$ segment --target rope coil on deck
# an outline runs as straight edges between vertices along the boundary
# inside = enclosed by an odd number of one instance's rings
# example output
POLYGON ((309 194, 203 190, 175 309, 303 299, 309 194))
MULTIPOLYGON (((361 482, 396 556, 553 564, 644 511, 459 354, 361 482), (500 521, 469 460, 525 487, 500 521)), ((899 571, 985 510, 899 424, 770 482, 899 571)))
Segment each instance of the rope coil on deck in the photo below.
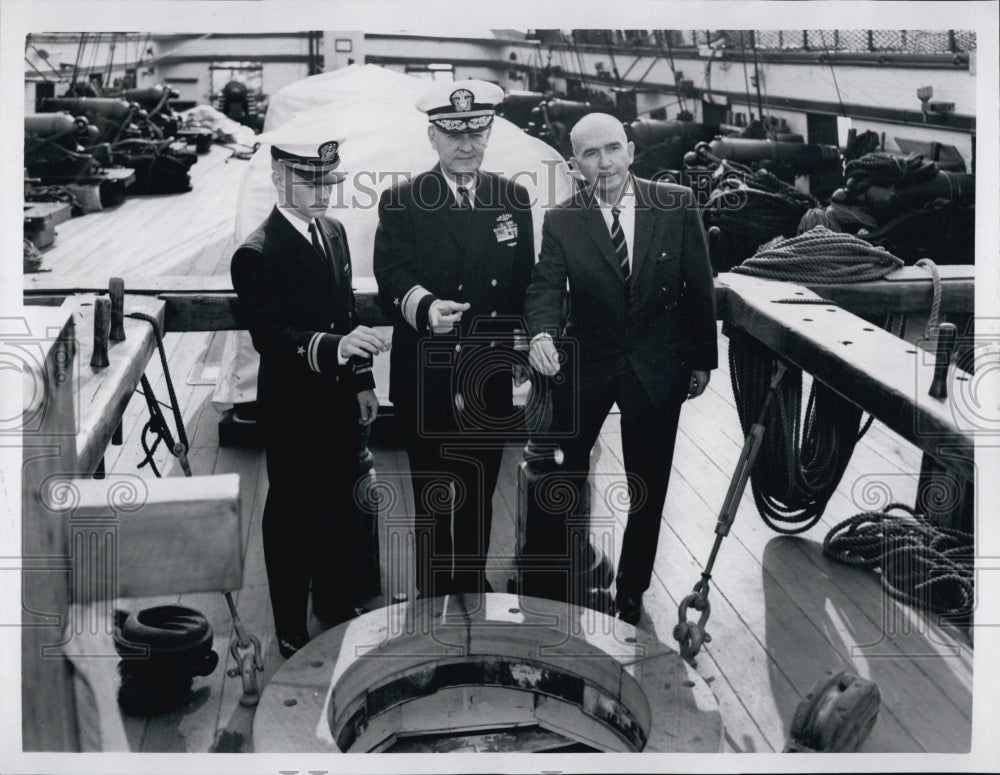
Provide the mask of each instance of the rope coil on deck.
POLYGON ((967 615, 972 612, 974 601, 974 539, 971 533, 932 525, 923 516, 904 504, 891 503, 882 512, 864 512, 841 522, 828 533, 823 544, 824 554, 842 563, 879 570, 883 587, 895 598, 920 610, 949 615, 967 615), (892 514, 901 510, 904 515, 892 514))

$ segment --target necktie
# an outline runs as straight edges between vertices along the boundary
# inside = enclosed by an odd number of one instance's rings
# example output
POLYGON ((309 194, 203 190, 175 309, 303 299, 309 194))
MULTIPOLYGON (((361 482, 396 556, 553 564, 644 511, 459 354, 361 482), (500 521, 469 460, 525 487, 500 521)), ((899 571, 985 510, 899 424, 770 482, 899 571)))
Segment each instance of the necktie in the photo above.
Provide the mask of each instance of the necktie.
POLYGON ((628 257, 628 249, 624 233, 619 220, 620 213, 620 209, 616 208, 611 209, 613 219, 611 229, 611 234, 612 242, 616 252, 624 278, 627 281, 630 275, 630 269, 628 257))
POLYGON ((466 210, 472 210, 472 205, 468 189, 463 186, 458 186, 457 191, 459 199, 459 209, 466 210))
POLYGON ((311 235, 313 247, 325 258, 331 267, 336 268, 333 260, 333 256, 327 239, 326 239, 316 218, 311 218, 309 226, 309 230, 311 235))

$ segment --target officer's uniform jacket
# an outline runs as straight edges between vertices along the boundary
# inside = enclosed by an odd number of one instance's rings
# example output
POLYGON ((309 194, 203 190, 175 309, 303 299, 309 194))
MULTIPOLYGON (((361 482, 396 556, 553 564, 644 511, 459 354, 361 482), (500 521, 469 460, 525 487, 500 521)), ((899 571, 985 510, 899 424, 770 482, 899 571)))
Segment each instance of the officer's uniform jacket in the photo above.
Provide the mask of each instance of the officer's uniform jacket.
POLYGON ((351 261, 345 232, 338 220, 313 219, 321 228, 334 260, 321 253, 275 208, 263 224, 257 228, 235 252, 231 266, 232 280, 240 300, 240 312, 260 357, 258 397, 261 420, 266 430, 291 432, 292 437, 302 433, 343 433, 343 427, 330 426, 327 421, 341 423, 345 410, 357 414, 356 393, 375 387, 369 360, 353 359, 340 366, 337 355, 340 339, 359 323, 352 286, 351 261))
POLYGON ((473 211, 459 209, 439 167, 383 192, 379 206, 380 221, 375 238, 373 264, 382 306, 394 324, 390 364, 390 401, 403 412, 417 412, 426 420, 443 419, 456 407, 477 422, 510 418, 512 402, 511 365, 521 356, 513 350, 515 330, 523 330, 523 300, 534 261, 532 221, 528 193, 523 187, 492 173, 479 171, 473 211), (431 334, 428 325, 428 310, 436 298, 471 304, 452 334, 431 334))

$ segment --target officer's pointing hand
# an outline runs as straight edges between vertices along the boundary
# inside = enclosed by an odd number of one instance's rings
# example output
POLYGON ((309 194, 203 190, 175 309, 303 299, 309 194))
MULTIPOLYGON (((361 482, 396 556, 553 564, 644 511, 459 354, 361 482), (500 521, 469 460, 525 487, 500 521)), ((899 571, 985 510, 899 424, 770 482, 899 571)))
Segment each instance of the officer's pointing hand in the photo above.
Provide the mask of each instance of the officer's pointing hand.
POLYGON ((341 355, 347 358, 354 356, 367 358, 389 350, 390 345, 379 332, 372 328, 362 325, 355 328, 341 339, 340 346, 341 355))
POLYGON ((470 304, 438 299, 433 302, 428 310, 429 324, 434 333, 447 333, 451 331, 455 324, 461 320, 462 313, 470 308, 470 304))
POLYGON ((546 376, 553 376, 560 371, 560 357, 550 336, 540 335, 530 343, 529 362, 534 369, 546 376))

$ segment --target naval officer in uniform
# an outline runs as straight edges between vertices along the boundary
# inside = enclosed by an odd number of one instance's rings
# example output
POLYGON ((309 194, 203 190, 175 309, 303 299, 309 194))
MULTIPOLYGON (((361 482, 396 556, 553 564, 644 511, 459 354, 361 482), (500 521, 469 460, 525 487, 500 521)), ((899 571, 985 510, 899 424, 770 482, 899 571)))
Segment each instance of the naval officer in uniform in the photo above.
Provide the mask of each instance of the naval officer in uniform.
POLYGON ((492 521, 492 502, 505 440, 517 426, 512 404, 512 369, 520 358, 514 348, 515 333, 523 329, 522 305, 534 261, 532 220, 528 190, 506 178, 480 169, 490 137, 495 107, 505 96, 501 88, 479 80, 437 83, 418 99, 417 108, 428 115, 427 136, 440 161, 433 169, 382 192, 373 261, 381 302, 394 323, 389 395, 404 431, 414 492, 417 590, 421 596, 490 590, 484 574, 492 521))
POLYGON ((350 591, 358 551, 358 535, 354 488, 358 478, 358 428, 374 420, 379 406, 373 390, 372 356, 389 348, 376 330, 359 324, 352 287, 351 260, 343 225, 325 215, 332 186, 342 181, 338 140, 306 145, 275 140, 270 151, 277 203, 267 218, 234 253, 230 269, 242 316, 260 356, 258 401, 265 446, 269 487, 262 520, 264 557, 279 649, 286 659, 307 643, 307 607, 311 586, 313 612, 330 626, 354 616, 350 591))

